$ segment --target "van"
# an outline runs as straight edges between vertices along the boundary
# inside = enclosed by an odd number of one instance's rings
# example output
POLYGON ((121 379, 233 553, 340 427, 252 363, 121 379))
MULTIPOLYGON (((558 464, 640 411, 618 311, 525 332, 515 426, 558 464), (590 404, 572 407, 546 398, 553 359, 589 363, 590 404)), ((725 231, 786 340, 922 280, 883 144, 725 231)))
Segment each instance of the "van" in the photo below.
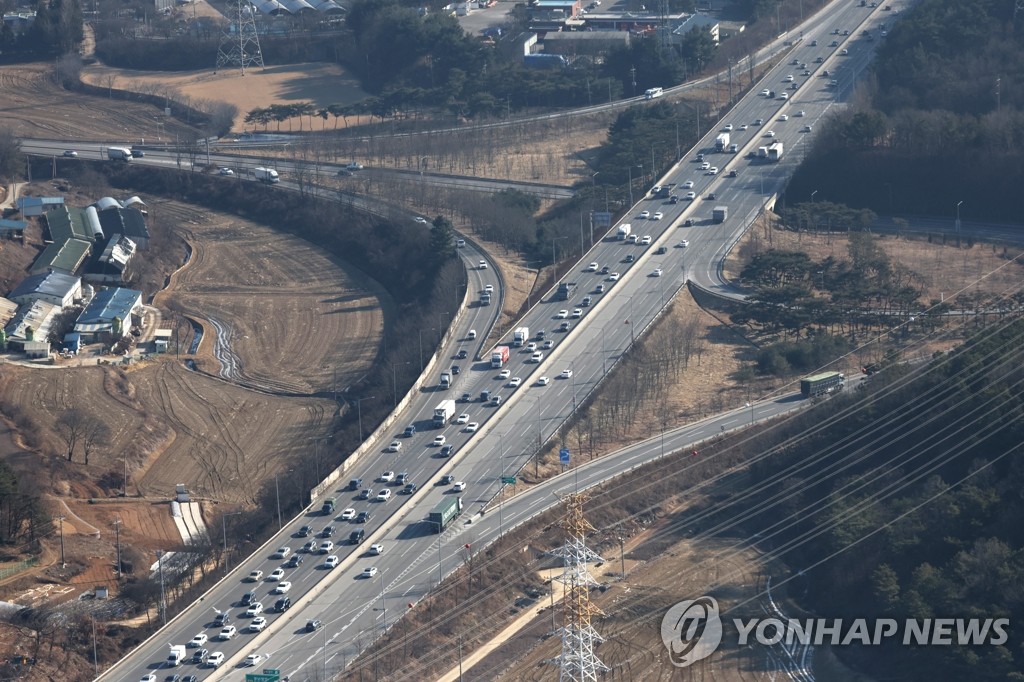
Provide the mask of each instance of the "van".
POLYGON ((490 392, 488 390, 484 390, 480 392, 480 396, 481 402, 487 402, 490 396, 490 392))
POLYGON ((349 543, 353 545, 358 545, 364 540, 365 536, 365 530, 361 528, 351 531, 349 538, 349 543))

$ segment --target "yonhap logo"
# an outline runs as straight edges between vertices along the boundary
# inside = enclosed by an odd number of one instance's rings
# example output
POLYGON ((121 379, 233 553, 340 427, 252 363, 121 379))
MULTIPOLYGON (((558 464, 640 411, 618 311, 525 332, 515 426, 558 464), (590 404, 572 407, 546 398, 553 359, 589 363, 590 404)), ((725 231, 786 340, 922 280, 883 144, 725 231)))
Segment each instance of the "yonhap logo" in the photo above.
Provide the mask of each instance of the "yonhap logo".
POLYGON ((673 665, 677 667, 686 667, 711 655, 721 643, 723 631, 717 602, 713 597, 704 596, 697 599, 680 602, 671 607, 664 616, 661 627, 661 635, 673 665))

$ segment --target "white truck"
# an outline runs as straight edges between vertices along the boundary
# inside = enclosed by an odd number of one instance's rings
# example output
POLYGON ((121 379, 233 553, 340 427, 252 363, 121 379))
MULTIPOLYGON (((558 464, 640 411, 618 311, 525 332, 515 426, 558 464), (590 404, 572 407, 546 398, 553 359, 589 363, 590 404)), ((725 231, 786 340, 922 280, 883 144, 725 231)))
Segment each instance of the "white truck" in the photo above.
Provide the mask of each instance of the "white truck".
POLYGON ((278 183, 280 178, 278 172, 273 169, 261 167, 257 167, 252 171, 256 180, 269 184, 278 183))
POLYGON ((448 424, 455 416, 455 401, 451 399, 447 399, 438 404, 434 411, 433 418, 433 426, 442 428, 448 424))
POLYGON ((172 668, 180 666, 186 657, 186 647, 183 645, 171 645, 167 660, 167 666, 172 668))
POLYGON ((664 95, 664 91, 662 87, 656 87, 645 90, 645 99, 654 99, 660 97, 664 95))
POLYGON ((498 346, 492 351, 491 358, 491 364, 492 368, 501 368, 509 360, 510 350, 508 346, 498 346))
POLYGON ((515 329, 513 335, 513 347, 522 347, 528 342, 529 336, 529 328, 524 326, 515 329))
POLYGON ((441 388, 446 389, 450 388, 452 384, 452 374, 450 370, 447 370, 442 372, 440 376, 440 380, 439 384, 441 388))
POLYGON ((625 241, 631 232, 631 224, 627 223, 619 226, 616 237, 618 241, 625 241))
POLYGON ((718 135, 715 143, 716 147, 716 151, 721 152, 725 152, 728 148, 730 144, 730 134, 726 132, 718 135))
POLYGON ((133 155, 131 149, 124 147, 108 147, 108 159, 112 160, 131 161, 133 155))
POLYGON ((769 162, 777 162, 781 161, 783 154, 783 142, 775 142, 769 146, 767 150, 767 158, 769 162))

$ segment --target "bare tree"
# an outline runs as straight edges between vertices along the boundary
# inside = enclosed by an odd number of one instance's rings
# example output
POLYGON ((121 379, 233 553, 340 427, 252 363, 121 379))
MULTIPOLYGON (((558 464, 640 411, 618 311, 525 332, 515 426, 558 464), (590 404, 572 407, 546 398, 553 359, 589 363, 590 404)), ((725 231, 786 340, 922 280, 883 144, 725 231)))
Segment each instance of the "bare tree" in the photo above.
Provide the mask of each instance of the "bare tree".
POLYGON ((102 447, 109 444, 111 436, 111 429, 104 423, 92 419, 87 425, 81 435, 84 457, 84 464, 88 465, 90 456, 97 448, 102 447))
POLYGON ((63 412, 56 422, 56 431, 67 447, 67 461, 73 461, 74 452, 79 441, 83 439, 91 420, 87 414, 78 409, 70 409, 63 412))

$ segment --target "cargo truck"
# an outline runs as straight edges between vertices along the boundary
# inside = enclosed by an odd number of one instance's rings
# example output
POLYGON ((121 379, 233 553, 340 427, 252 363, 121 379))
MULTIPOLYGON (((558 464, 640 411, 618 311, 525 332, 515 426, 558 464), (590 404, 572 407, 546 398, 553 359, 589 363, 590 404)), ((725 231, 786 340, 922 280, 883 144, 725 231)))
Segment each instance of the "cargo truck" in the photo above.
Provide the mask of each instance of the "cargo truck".
POLYGON ((186 656, 186 647, 183 645, 171 645, 169 654, 167 660, 167 667, 173 668, 181 665, 186 656))
POLYGON ((529 328, 524 326, 515 329, 513 333, 513 347, 521 347, 527 343, 529 338, 529 328))
POLYGON ((277 171, 269 168, 257 167, 252 171, 256 180, 269 184, 271 184, 279 182, 279 175, 277 171))
POLYGON ((631 224, 626 224, 620 225, 617 231, 617 240, 621 241, 625 241, 631 232, 631 224))
POLYGON ((438 404, 433 413, 433 425, 440 428, 448 424, 455 417, 455 401, 451 399, 447 399, 438 404))
POLYGON ((802 395, 806 398, 811 398, 842 390, 845 384, 845 376, 839 372, 826 372, 801 379, 800 385, 802 395))
POLYGON ((778 162, 782 159, 783 153, 783 142, 775 142, 769 146, 767 150, 767 157, 769 162, 778 162))
POLYGON ((760 146, 757 153, 758 158, 766 159, 768 156, 768 146, 760 146))
POLYGON ((108 147, 108 159, 112 160, 131 161, 132 157, 133 157, 131 149, 124 147, 108 147))
POLYGON ((501 368, 508 361, 509 357, 510 351, 508 346, 498 346, 492 351, 491 358, 491 364, 492 368, 501 368))
POLYGON ((556 293, 556 300, 568 301, 572 298, 576 287, 575 283, 567 282, 561 282, 556 293))
POLYGON ((442 533, 460 513, 463 507, 461 498, 449 496, 437 504, 429 513, 428 519, 430 523, 434 525, 437 533, 442 533))
POLYGON ((725 152, 730 144, 730 133, 720 133, 716 138, 716 151, 721 152, 725 152))
POLYGON ((714 223, 724 223, 728 216, 728 210, 727 206, 714 206, 712 213, 712 219, 714 223))
POLYGON ((442 372, 440 376, 440 380, 439 384, 441 388, 446 389, 450 388, 452 384, 452 373, 447 370, 442 372))

